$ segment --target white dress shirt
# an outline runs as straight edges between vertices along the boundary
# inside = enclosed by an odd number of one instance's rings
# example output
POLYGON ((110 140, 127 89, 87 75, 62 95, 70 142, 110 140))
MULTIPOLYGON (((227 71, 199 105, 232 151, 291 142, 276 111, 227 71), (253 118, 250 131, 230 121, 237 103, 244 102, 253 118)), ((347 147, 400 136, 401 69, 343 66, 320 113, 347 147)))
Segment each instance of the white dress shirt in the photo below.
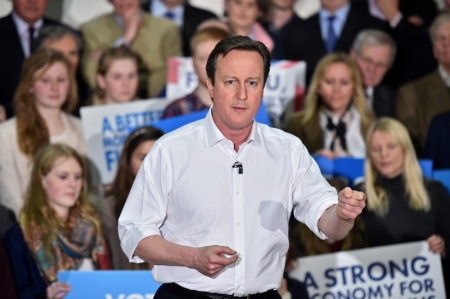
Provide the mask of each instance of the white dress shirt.
MULTIPOLYGON (((30 45, 29 41, 30 39, 29 28, 30 26, 19 16, 14 12, 13 11, 12 16, 12 17, 19 35, 24 55, 26 58, 30 56, 30 45)), ((43 24, 43 19, 41 18, 32 26, 34 29, 33 38, 37 37, 41 28, 43 24)))
POLYGON ((332 24, 337 40, 340 36, 347 19, 348 14, 350 10, 350 5, 351 4, 347 3, 332 14, 325 9, 321 8, 319 12, 319 23, 321 28, 321 32, 323 40, 326 41, 328 37, 329 22, 328 19, 331 16, 336 16, 332 24))
POLYGON ((438 69, 439 73, 446 87, 450 88, 450 76, 444 69, 440 64, 438 67, 438 69))
MULTIPOLYGON (((346 125, 346 129, 347 153, 342 151, 338 137, 335 141, 335 153, 339 156, 350 156, 356 158, 364 158, 366 153, 366 147, 364 139, 361 132, 361 118, 359 113, 353 105, 348 112, 344 115, 343 121, 346 125)), ((334 124, 337 125, 340 117, 331 113, 328 109, 322 108, 319 119, 324 138, 324 144, 325 148, 329 149, 332 142, 335 137, 335 133, 327 129, 327 125, 328 121, 327 116, 330 116, 334 124)))
POLYGON ((374 88, 373 86, 365 88, 365 91, 367 106, 368 107, 370 111, 374 111, 373 106, 374 88))
POLYGON ((280 287, 285 263, 285 256, 289 246, 288 233, 288 222, 292 209, 297 220, 305 223, 321 239, 327 238, 318 228, 318 220, 327 208, 337 203, 336 190, 330 186, 322 176, 317 165, 299 139, 282 131, 254 122, 248 140, 235 152, 233 142, 225 138, 213 122, 211 109, 205 119, 194 122, 162 137, 154 145, 142 164, 119 220, 119 234, 122 248, 131 262, 143 262, 134 253, 139 241, 148 236, 161 235, 165 240, 182 245, 196 247, 215 245, 227 246, 237 251, 240 256, 236 263, 227 267, 213 279, 203 275, 196 270, 179 266, 155 265, 152 271, 155 280, 164 283, 174 282, 186 288, 199 291, 239 295, 259 293, 280 287), (243 173, 239 174, 238 169, 231 166, 238 160, 243 166, 243 173))
POLYGON ((162 0, 152 0, 150 6, 151 4, 150 10, 152 15, 156 16, 157 17, 165 17, 166 13, 170 11, 170 12, 174 14, 174 18, 171 20, 176 23, 178 27, 182 27, 183 26, 184 18, 184 5, 182 4, 179 5, 170 10, 168 10, 166 6, 160 1, 162 0))
MULTIPOLYGON (((370 15, 376 18, 380 19, 384 21, 388 21, 385 15, 379 7, 375 0, 368 0, 369 10, 370 15)), ((401 20, 403 16, 401 12, 398 12, 391 22, 389 22, 391 27, 395 28, 401 20)))

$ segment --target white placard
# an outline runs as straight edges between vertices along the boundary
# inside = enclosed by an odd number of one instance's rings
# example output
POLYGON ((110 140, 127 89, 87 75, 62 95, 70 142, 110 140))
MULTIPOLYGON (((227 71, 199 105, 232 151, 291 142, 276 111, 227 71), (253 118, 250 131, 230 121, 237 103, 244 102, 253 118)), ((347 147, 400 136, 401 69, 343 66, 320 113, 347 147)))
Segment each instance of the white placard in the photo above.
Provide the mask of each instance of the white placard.
MULTIPOLYGON (((306 62, 285 61, 278 61, 272 62, 269 76, 265 88, 263 101, 269 114, 273 127, 281 127, 285 120, 287 114, 291 112, 294 99, 297 97, 303 98, 305 89, 306 62)), ((178 99, 193 92, 198 85, 198 78, 193 67, 191 58, 175 57, 169 59, 167 92, 166 97, 170 100, 178 99)))
POLYGON ((81 116, 86 144, 87 143, 88 157, 94 164, 103 184, 107 184, 111 183, 115 176, 123 144, 129 133, 136 128, 151 124, 158 121, 164 109, 168 105, 169 101, 160 99, 145 100, 135 101, 128 103, 93 106, 81 108, 81 116))
POLYGON ((299 259, 298 267, 292 272, 290 276, 304 282, 307 287, 310 299, 376 299, 380 298, 387 299, 441 299, 446 298, 440 256, 429 251, 429 244, 424 241, 397 245, 387 246, 358 250, 344 251, 332 254, 327 254, 299 259))

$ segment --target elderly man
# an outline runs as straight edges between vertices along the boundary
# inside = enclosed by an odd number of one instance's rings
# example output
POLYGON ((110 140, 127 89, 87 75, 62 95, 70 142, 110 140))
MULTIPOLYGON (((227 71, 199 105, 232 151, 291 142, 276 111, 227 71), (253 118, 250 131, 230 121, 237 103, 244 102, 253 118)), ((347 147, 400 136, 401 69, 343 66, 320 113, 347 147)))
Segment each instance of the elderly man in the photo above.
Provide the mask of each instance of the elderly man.
POLYGON ((249 298, 281 298, 276 290, 280 286, 288 247, 288 221, 292 211, 297 219, 306 223, 319 238, 341 239, 346 236, 365 205, 365 194, 346 188, 337 196, 336 192, 321 175, 317 165, 299 139, 294 136, 255 122, 254 118, 261 105, 264 86, 270 70, 270 53, 262 43, 243 36, 235 36, 220 41, 210 55, 206 66, 208 90, 214 104, 205 118, 166 135, 156 142, 144 161, 138 174, 119 220, 119 233, 122 248, 132 263, 146 261, 155 265, 152 272, 156 280, 163 283, 154 298, 230 298, 234 296, 245 296, 249 298))
POLYGON ((215 14, 209 11, 195 7, 189 4, 188 1, 182 0, 146 0, 142 6, 143 10, 150 12, 153 15, 159 17, 164 17, 169 19, 176 23, 180 29, 182 38, 183 48, 183 56, 191 56, 191 51, 190 42, 198 27, 201 23, 209 19, 218 18, 215 14))
POLYGON ((389 87, 381 84, 387 72, 391 67, 395 59, 396 51, 396 45, 392 38, 384 32, 376 30, 364 30, 359 33, 354 42, 350 54, 357 64, 360 71, 367 99, 368 108, 373 111, 377 117, 389 116, 390 117, 395 117, 395 92, 389 87))
POLYGON ((434 54, 439 64, 438 69, 429 75, 407 84, 400 88, 397 95, 396 112, 398 119, 407 127, 419 155, 422 151, 430 123, 434 116, 450 110, 450 42, 450 14, 446 13, 436 18, 430 28, 430 32, 433 45, 434 54))
POLYGON ((0 33, 1 37, 0 50, 0 122, 10 117, 14 116, 13 101, 15 90, 19 82, 21 69, 23 62, 34 50, 34 41, 43 27, 49 25, 62 25, 57 22, 43 17, 47 4, 47 0, 12 0, 13 10, 9 15, 0 19, 0 33))

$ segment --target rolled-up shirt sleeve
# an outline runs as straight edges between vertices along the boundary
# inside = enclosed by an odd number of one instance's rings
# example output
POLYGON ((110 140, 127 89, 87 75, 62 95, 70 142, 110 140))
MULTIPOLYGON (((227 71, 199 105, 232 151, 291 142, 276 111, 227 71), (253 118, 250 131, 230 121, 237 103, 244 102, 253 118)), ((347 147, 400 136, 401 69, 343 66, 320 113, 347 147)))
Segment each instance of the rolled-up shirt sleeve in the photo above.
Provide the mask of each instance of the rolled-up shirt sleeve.
POLYGON ((294 153, 298 153, 293 160, 294 174, 293 199, 293 211, 294 215, 297 220, 306 224, 319 238, 324 239, 328 238, 318 229, 318 221, 326 210, 333 205, 338 203, 336 189, 330 186, 324 177, 323 177, 317 164, 302 144, 294 149, 294 153))
POLYGON ((165 158, 164 151, 160 144, 155 143, 143 162, 141 167, 136 177, 129 195, 118 221, 118 231, 122 249, 130 261, 138 263, 145 262, 140 258, 134 255, 134 253, 139 242, 146 237, 154 235, 161 235, 160 227, 162 226, 166 215, 169 189, 170 175, 170 168, 168 159, 165 158))

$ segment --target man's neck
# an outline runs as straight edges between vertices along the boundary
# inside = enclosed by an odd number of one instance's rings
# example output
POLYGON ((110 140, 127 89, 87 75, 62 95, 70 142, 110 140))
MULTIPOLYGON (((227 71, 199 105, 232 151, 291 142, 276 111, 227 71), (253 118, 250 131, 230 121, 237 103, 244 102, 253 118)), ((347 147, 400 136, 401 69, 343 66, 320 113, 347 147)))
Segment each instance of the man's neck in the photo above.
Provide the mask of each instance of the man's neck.
POLYGON ((342 5, 337 7, 333 6, 323 6, 322 9, 326 11, 332 15, 334 15, 338 10, 342 8, 349 3, 347 2, 346 2, 342 5))
POLYGON ((450 77, 450 65, 439 64, 442 69, 447 75, 448 76, 450 77))
POLYGON ((214 108, 212 111, 212 116, 213 120, 217 127, 220 131, 228 140, 232 141, 234 146, 234 150, 237 152, 239 151, 239 147, 245 142, 246 142, 250 134, 253 124, 253 123, 243 129, 241 129, 233 130, 228 128, 219 120, 214 115, 214 108))
POLYGON ((15 11, 13 12, 16 18, 17 18, 28 25, 28 26, 32 27, 42 18, 34 19, 30 20, 30 19, 27 20, 23 18, 18 14, 15 11))
POLYGON ((212 103, 208 88, 207 87, 207 86, 200 83, 196 90, 195 89, 195 93, 202 103, 206 106, 210 107, 213 103, 212 103))

